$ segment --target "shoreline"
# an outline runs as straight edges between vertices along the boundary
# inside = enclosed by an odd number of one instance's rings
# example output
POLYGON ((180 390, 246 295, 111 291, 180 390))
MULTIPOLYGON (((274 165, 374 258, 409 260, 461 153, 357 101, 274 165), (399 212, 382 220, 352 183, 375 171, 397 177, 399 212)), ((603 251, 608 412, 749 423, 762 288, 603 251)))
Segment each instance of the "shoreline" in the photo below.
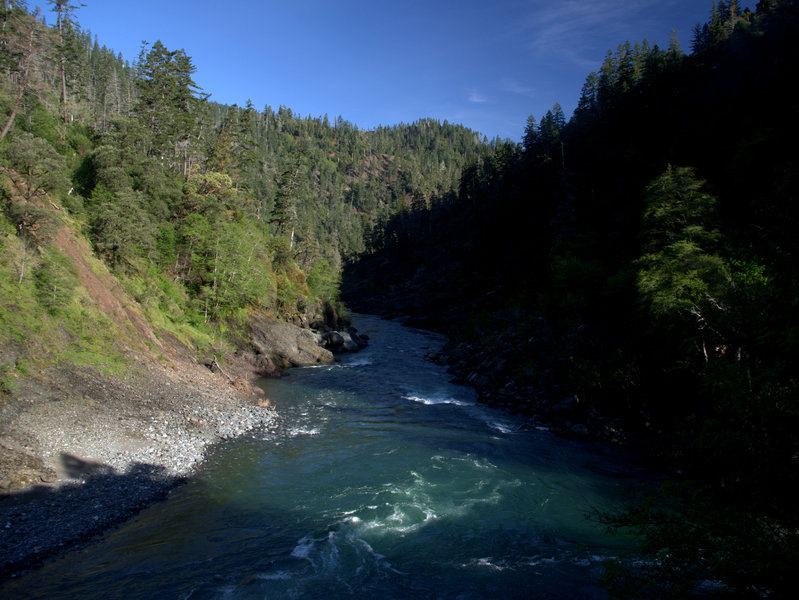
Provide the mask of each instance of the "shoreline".
POLYGON ((0 590, 6 582, 87 545, 108 534, 147 507, 166 498, 171 490, 189 480, 212 446, 256 429, 275 427, 278 415, 250 383, 256 376, 250 372, 232 382, 195 363, 190 369, 177 369, 150 363, 142 365, 142 373, 124 378, 103 376, 89 369, 51 370, 28 382, 17 400, 0 404, 0 468, 12 464, 23 477, 14 479, 5 474, 0 496, 0 590))
MULTIPOLYGON (((322 345, 337 347, 334 339, 320 339, 309 330, 261 314, 250 321, 250 346, 226 357, 224 369, 215 358, 199 362, 191 351, 174 342, 159 345, 169 355, 158 357, 132 349, 128 352, 130 371, 103 375, 93 368, 66 364, 46 367, 42 372, 16 380, 12 393, 0 397, 0 591, 8 579, 26 573, 106 535, 189 479, 213 445, 244 435, 249 431, 276 427, 279 417, 255 382, 263 377, 283 376, 290 367, 332 363, 335 356, 322 345)), ((333 333, 359 348, 367 343, 352 330, 333 333)))

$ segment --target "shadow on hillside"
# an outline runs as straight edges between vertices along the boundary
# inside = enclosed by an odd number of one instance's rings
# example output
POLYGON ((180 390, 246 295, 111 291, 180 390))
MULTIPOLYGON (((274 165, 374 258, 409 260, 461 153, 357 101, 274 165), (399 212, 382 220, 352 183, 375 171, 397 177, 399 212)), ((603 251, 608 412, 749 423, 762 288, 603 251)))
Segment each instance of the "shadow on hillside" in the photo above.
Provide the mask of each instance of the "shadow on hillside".
POLYGON ((141 463, 134 464, 124 473, 119 473, 108 465, 87 461, 69 454, 61 454, 61 461, 65 474, 72 479, 58 486, 38 485, 20 492, 0 495, 0 583, 13 576, 40 566, 45 562, 89 542, 130 518, 147 506, 165 497, 170 490, 187 479, 168 475, 163 467, 141 463))

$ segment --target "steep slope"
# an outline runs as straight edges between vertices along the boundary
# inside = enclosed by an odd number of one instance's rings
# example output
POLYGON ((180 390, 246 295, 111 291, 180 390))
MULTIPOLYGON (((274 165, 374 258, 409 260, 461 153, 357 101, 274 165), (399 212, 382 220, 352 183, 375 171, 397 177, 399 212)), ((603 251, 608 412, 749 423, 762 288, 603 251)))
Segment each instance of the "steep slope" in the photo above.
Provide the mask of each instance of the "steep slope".
POLYGON ((284 366, 333 360, 308 331, 287 323, 271 328, 271 319, 254 314, 253 346, 244 337, 238 349, 222 342, 199 351, 147 320, 147 310, 126 291, 121 281, 96 257, 76 223, 46 198, 27 202, 6 188, 6 204, 41 218, 35 243, 22 238, 2 215, 0 243, 0 503, 0 521, 11 525, 0 529, 0 576, 31 568, 123 520, 188 476, 210 444, 242 433, 254 427, 269 427, 276 417, 269 402, 251 381, 265 371, 284 366))

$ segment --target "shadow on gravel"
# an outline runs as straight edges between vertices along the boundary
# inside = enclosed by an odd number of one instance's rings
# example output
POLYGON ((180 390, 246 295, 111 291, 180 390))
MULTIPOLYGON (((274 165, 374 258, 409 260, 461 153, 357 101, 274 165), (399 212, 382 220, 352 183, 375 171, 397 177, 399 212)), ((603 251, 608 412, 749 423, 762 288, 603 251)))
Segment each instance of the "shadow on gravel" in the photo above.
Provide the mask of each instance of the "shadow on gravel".
POLYGON ((141 463, 135 464, 124 473, 117 472, 108 465, 86 461, 72 455, 62 454, 61 458, 65 473, 74 480, 57 486, 39 485, 20 492, 0 495, 0 586, 9 578, 40 566, 46 561, 82 546, 130 518, 147 506, 164 498, 173 487, 185 482, 186 478, 169 476, 162 467, 141 463))

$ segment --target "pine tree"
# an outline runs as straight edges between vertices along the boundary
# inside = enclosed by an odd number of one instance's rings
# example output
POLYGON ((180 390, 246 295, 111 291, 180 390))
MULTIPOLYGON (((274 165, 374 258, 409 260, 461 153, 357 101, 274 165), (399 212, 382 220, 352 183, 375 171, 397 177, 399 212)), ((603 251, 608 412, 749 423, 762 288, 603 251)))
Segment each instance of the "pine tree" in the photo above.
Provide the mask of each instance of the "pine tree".
POLYGON ((581 94, 575 110, 575 114, 578 118, 594 113, 597 107, 597 100, 599 83, 599 79, 595 71, 591 71, 587 77, 581 89, 581 94))
POLYGON ((639 260, 638 288, 652 315, 667 322, 694 321, 701 341, 698 345, 702 351, 705 361, 709 359, 709 337, 718 344, 724 342, 720 329, 715 322, 723 304, 722 299, 731 282, 725 263, 717 253, 719 234, 714 226, 716 200, 704 191, 704 181, 697 179, 690 168, 669 168, 647 187, 647 207, 644 214, 644 224, 648 252, 639 260))
POLYGON ((152 147, 149 154, 167 159, 172 166, 179 167, 184 176, 188 175, 190 164, 188 146, 194 130, 194 114, 198 106, 198 100, 195 95, 199 89, 191 78, 196 69, 183 50, 170 51, 158 40, 149 52, 145 53, 143 47, 139 67, 139 100, 136 110, 152 134, 152 147))
POLYGON ((19 9, 5 11, 2 32, 0 32, 0 61, 10 75, 9 79, 14 82, 12 90, 14 100, 7 120, 0 134, 0 141, 4 139, 10 130, 21 107, 24 96, 29 92, 40 93, 44 87, 41 74, 46 57, 46 39, 48 32, 39 20, 19 9))
POLYGON ((529 115, 526 121, 523 139, 523 145, 525 150, 529 152, 534 148, 537 141, 537 137, 538 135, 536 121, 533 115, 529 115))
POLYGON ((73 13, 80 5, 71 4, 69 0, 47 0, 53 11, 57 13, 57 26, 59 41, 58 47, 59 59, 59 67, 61 94, 61 101, 63 114, 64 124, 68 123, 67 106, 67 83, 66 30, 71 27, 73 13))
POLYGON ((302 147, 298 147, 293 152, 286 167, 283 171, 278 182, 278 188, 273 208, 269 222, 275 226, 276 234, 289 237, 289 250, 293 250, 297 215, 297 204, 303 189, 302 175, 301 170, 305 167, 306 150, 302 147))

